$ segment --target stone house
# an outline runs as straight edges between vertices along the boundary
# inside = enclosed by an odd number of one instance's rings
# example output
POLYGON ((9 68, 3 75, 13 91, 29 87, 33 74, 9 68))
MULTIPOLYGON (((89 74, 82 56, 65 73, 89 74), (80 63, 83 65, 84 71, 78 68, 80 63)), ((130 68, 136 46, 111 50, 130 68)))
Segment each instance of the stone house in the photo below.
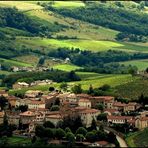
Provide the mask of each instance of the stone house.
POLYGON ((79 99, 78 102, 78 106, 82 107, 91 108, 91 101, 87 99, 79 99))
POLYGON ((0 96, 8 97, 8 92, 5 90, 0 90, 0 96))
POLYGON ((13 84, 12 88, 13 86, 13 89, 20 89, 29 87, 29 84, 25 82, 15 82, 17 83, 13 84))

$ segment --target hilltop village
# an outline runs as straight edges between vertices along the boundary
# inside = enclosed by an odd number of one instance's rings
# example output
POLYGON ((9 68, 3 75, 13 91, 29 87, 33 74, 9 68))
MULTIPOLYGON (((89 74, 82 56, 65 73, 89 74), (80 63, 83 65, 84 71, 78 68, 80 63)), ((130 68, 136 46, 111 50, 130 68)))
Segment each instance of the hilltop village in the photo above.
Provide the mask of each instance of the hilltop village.
MULTIPOLYGON (((70 119, 74 121, 76 119, 81 120, 82 126, 88 129, 93 126, 99 127, 100 125, 104 128, 108 127, 120 132, 127 132, 144 129, 144 128, 148 127, 148 112, 142 108, 144 107, 142 103, 132 102, 125 103, 121 102, 112 96, 92 96, 84 93, 78 94, 73 93, 69 92, 62 92, 55 90, 49 92, 45 94, 44 92, 37 90, 27 90, 23 98, 20 98, 15 96, 9 95, 7 91, 1 89, 0 94, 1 107, 0 118, 0 124, 2 125, 7 119, 8 125, 16 126, 12 133, 12 134, 17 135, 24 135, 33 137, 37 134, 36 129, 38 126, 42 126, 50 123, 54 128, 59 128, 61 124, 66 120, 70 119), (122 127, 122 129, 118 128, 122 127)), ((81 142, 89 140, 85 140, 82 138, 81 142)), ((108 140, 104 140, 108 145, 108 140)))

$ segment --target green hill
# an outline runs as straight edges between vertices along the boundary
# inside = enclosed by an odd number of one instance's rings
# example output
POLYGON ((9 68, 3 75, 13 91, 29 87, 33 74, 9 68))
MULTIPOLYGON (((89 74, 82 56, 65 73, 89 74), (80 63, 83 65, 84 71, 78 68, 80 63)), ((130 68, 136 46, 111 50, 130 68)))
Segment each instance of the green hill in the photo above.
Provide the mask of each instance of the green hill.
MULTIPOLYGON (((124 71, 116 72, 119 74, 111 74, 119 65, 112 62, 117 62, 116 59, 119 56, 118 62, 125 65, 136 65, 141 71, 147 67, 148 47, 147 37, 148 33, 147 32, 148 16, 146 12, 147 8, 139 9, 140 4, 130 1, 129 3, 122 1, 124 2, 107 1, 103 3, 98 1, 88 1, 84 2, 80 1, 67 1, 69 2, 61 1, 21 1, 23 2, 16 1, 0 1, 0 56, 0 64, 7 66, 16 66, 20 67, 27 66, 36 66, 41 56, 45 56, 45 62, 42 66, 51 67, 65 71, 77 70, 76 73, 80 76, 82 80, 78 82, 69 82, 70 85, 80 83, 84 89, 88 89, 89 85, 93 83, 93 87, 98 87, 104 84, 108 84, 113 87, 117 87, 118 94, 125 96, 126 93, 129 94, 126 89, 127 85, 134 89, 135 81, 138 78, 132 78, 129 74, 123 75, 124 71), (73 52, 70 50, 75 48, 79 48, 79 52, 77 56, 73 53, 70 54, 76 57, 83 52, 83 56, 87 64, 82 64, 78 67, 79 63, 74 61, 71 57, 69 65, 64 64, 65 58, 69 55, 68 52, 73 52), (105 70, 101 73, 95 73, 98 68, 94 66, 101 66, 103 63, 94 57, 96 53, 96 58, 99 54, 104 55, 104 59, 101 57, 106 64, 106 69, 111 69, 109 74, 105 74, 105 70), (83 69, 87 67, 97 68, 95 72, 82 71, 78 71, 79 67, 83 69), (61 56, 57 55, 56 50, 63 47, 63 52, 65 47, 67 47, 69 51, 65 50, 66 54, 61 52, 61 56), (129 32, 128 37, 130 37, 134 40, 130 40, 126 38, 119 40, 119 35, 124 36, 124 32, 129 32), (113 52, 119 51, 115 57, 105 54, 109 50, 115 50, 113 52), (135 55, 133 59, 127 57, 132 55, 135 55), (91 52, 91 56, 87 56, 89 50, 91 52), (121 57, 122 51, 124 51, 122 58, 121 57), (91 59, 87 61, 86 57, 91 59), (52 50, 54 54, 50 54, 52 50), (146 40, 139 40, 144 38, 146 40), (109 62, 110 56, 112 58, 109 62), (98 64, 94 62, 99 61, 98 64), (111 67, 110 64, 114 64, 111 67), (134 41, 138 39, 138 41, 134 41)), ((11 74, 10 70, 5 70, 0 74, 11 74)), ((142 89, 143 84, 135 86, 136 89, 142 89)), ((42 86, 42 90, 47 90, 49 86, 42 86)), ((138 84, 143 82, 140 79, 138 84)))

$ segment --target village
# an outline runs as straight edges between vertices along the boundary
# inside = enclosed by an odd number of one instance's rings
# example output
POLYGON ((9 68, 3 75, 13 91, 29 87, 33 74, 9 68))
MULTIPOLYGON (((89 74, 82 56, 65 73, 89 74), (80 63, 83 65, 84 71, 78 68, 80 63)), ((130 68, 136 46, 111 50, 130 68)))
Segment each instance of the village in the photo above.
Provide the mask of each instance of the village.
POLYGON ((100 122, 109 127, 113 127, 113 125, 120 125, 127 124, 130 126, 131 130, 135 128, 138 130, 144 129, 144 128, 148 127, 148 111, 141 109, 142 105, 138 103, 134 102, 122 103, 118 101, 112 96, 93 96, 86 94, 75 94, 70 92, 66 92, 52 91, 45 94, 44 92, 37 90, 27 90, 23 98, 20 98, 15 96, 9 95, 7 91, 1 89, 0 93, 0 97, 5 97, 8 101, 6 106, 3 109, 1 106, 0 119, 0 124, 4 123, 4 118, 7 118, 9 124, 15 125, 18 129, 12 132, 15 134, 21 135, 21 134, 30 136, 35 134, 35 129, 37 125, 42 125, 46 122, 49 121, 54 124, 55 127, 58 127, 59 123, 63 121, 64 118, 69 116, 73 118, 77 118, 79 116, 81 119, 84 127, 90 127, 94 119, 98 123, 100 122), (98 122, 99 118, 102 114, 106 116, 106 120, 103 119, 98 122), (23 133, 19 130, 20 122, 24 131, 23 133), (100 105, 104 107, 95 107, 100 105))

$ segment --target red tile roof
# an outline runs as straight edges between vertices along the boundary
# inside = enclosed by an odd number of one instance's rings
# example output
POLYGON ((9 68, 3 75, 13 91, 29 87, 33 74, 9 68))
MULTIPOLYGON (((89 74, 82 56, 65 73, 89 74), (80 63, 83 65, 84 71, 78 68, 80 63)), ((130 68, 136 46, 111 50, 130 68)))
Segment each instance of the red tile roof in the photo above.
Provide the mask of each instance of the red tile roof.
POLYGON ((129 120, 135 119, 131 116, 107 116, 107 119, 116 120, 126 120, 124 119, 129 120))

